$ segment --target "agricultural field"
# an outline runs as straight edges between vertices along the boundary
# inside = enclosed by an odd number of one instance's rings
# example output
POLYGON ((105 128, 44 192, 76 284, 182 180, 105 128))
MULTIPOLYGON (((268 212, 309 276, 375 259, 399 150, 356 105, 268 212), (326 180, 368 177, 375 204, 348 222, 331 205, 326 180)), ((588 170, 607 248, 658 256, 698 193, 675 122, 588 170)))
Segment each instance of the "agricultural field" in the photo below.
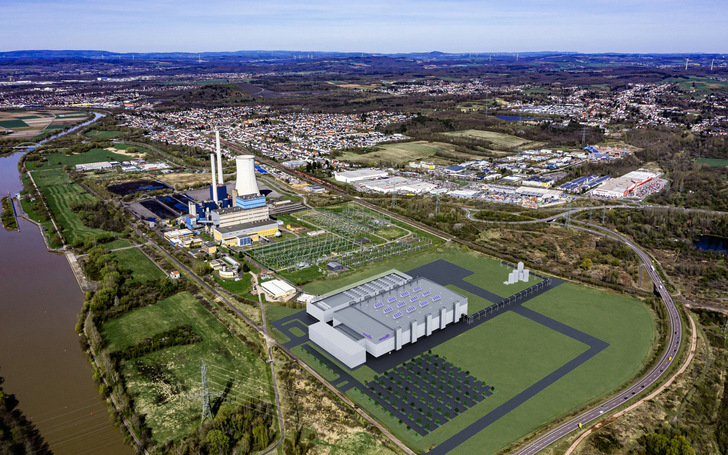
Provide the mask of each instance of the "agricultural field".
POLYGON ((132 270, 132 282, 142 282, 156 280, 165 276, 165 273, 160 270, 144 253, 137 248, 131 248, 123 250, 115 251, 110 254, 117 260, 121 268, 132 270))
POLYGON ((532 141, 508 134, 481 130, 471 130, 442 133, 449 136, 471 138, 485 140, 492 144, 492 147, 498 150, 510 151, 515 150, 521 150, 531 148, 537 148, 542 147, 543 143, 532 141))
MULTIPOLYGON (((464 410, 445 424, 430 421, 423 411, 420 426, 428 424, 433 430, 415 432, 413 428, 391 416, 388 410, 357 387, 346 391, 347 395, 361 405, 415 450, 422 451, 453 438, 459 442, 453 453, 495 453, 543 425, 615 390, 639 373, 650 357, 656 331, 650 309, 641 301, 614 293, 601 291, 570 283, 564 283, 518 306, 472 328, 434 347, 429 351, 494 388, 494 394, 464 410), (472 434, 457 435, 464 429, 501 406, 510 406, 514 397, 531 388, 548 375, 587 352, 582 362, 546 387, 538 389, 526 401, 472 434), (574 338, 561 331, 558 326, 538 319, 541 314, 583 333, 583 338, 574 338)), ((311 282, 304 287, 308 293, 323 294, 393 268, 405 272, 441 259, 474 272, 463 281, 504 297, 536 282, 537 277, 531 276, 531 282, 508 286, 502 284, 511 269, 498 261, 459 247, 443 246, 437 249, 372 265, 357 271, 343 273, 337 278, 311 282)), ((375 380, 377 373, 366 365, 355 370, 342 369, 363 385, 375 380)), ((470 314, 491 303, 453 285, 447 285, 450 289, 468 296, 470 314)), ((445 411, 433 402, 432 414, 445 411)), ((339 365, 322 350, 320 355, 339 365)), ((311 362, 313 368, 321 368, 321 362, 311 362)))
POLYGON ((46 135, 55 131, 80 122, 88 118, 90 114, 74 111, 44 110, 33 111, 29 110, 9 110, 0 112, 0 130, 10 129, 15 131, 7 137, 15 137, 32 139, 42 134, 46 135))
POLYGON ((103 230, 85 226, 74 212, 70 208, 75 203, 82 201, 94 201, 93 197, 86 192, 80 185, 71 182, 65 173, 60 170, 50 170, 46 171, 33 171, 32 176, 60 228, 63 236, 68 243, 73 243, 77 240, 81 240, 108 232, 103 230))
POLYGON ((374 151, 363 154, 359 154, 352 152, 345 152, 340 159, 350 162, 366 164, 375 163, 380 161, 401 164, 406 164, 412 161, 418 161, 422 160, 434 162, 436 164, 450 164, 455 161, 464 161, 478 158, 478 155, 459 152, 458 147, 447 143, 422 141, 416 141, 414 142, 408 142, 387 144, 379 146, 374 151))
POLYGON ((270 372, 265 363, 257 357, 190 294, 184 292, 106 323, 102 326, 102 333, 108 341, 108 348, 111 353, 139 343, 144 339, 188 323, 203 341, 195 344, 166 348, 124 363, 122 370, 128 389, 135 398, 135 405, 139 414, 146 414, 146 421, 152 430, 152 437, 158 444, 180 438, 194 431, 199 424, 201 401, 189 395, 199 392, 201 363, 206 361, 208 383, 212 393, 223 392, 220 396, 213 395, 210 400, 213 410, 228 408, 248 397, 254 397, 271 402, 273 398, 270 382, 270 372))

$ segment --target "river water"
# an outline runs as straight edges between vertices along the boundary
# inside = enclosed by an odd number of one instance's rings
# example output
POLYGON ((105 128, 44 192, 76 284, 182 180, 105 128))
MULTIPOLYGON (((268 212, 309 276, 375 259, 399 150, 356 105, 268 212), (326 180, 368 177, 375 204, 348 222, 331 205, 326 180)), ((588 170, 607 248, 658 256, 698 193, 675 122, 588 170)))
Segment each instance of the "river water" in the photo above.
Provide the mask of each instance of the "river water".
MULTIPOLYGON (((38 228, 27 220, 19 219, 20 232, 0 230, 0 375, 6 378, 4 389, 18 398, 20 410, 36 425, 56 455, 79 455, 90 454, 129 455, 135 452, 124 443, 119 429, 114 425, 92 379, 92 371, 82 352, 74 328, 84 297, 64 256, 48 252, 38 228)), ((0 157, 0 195, 15 194, 22 190, 17 164, 23 153, 17 153, 7 157, 0 157)))

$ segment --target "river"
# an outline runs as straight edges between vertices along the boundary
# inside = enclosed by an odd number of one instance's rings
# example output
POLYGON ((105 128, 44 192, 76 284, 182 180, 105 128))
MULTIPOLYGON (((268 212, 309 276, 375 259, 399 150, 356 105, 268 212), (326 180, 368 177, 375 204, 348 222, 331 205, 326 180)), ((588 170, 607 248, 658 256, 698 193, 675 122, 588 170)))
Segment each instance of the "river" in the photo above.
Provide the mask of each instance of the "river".
MULTIPOLYGON (((89 454, 129 455, 135 452, 124 443, 119 429, 113 425, 111 418, 92 378, 92 371, 82 352, 74 328, 84 297, 64 256, 48 252, 38 228, 27 220, 19 219, 20 232, 0 229, 0 346, 0 375, 5 377, 4 389, 18 398, 20 410, 35 424, 56 455, 80 455, 89 454)), ((0 195, 17 194, 22 188, 17 167, 22 151, 9 156, 0 157, 0 195)))

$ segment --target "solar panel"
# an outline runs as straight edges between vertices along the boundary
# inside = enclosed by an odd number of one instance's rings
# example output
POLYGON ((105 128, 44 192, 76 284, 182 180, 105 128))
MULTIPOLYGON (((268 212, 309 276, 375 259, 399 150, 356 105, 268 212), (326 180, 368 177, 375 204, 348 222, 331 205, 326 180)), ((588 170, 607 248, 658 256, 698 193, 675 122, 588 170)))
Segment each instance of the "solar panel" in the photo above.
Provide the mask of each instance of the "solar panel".
POLYGON ((432 293, 431 292, 430 290, 427 290, 422 293, 422 294, 424 297, 428 296, 432 293))
POLYGON ((410 313, 416 310, 416 307, 412 306, 411 306, 407 308, 407 312, 410 313))
POLYGON ((394 320, 395 319, 397 319, 403 316, 403 313, 401 311, 399 311, 397 312, 393 315, 394 320))
POLYGON ((402 296, 400 297, 405 297, 409 295, 409 292, 407 291, 402 292, 400 295, 402 296))
POLYGON ((384 304, 383 302, 377 302, 376 304, 375 302, 374 308, 377 309, 381 308, 384 304))
POLYGON ((400 308, 404 306, 405 304, 406 306, 406 302, 402 301, 400 301, 399 303, 398 301, 397 307, 400 308))
POLYGON ((420 302, 420 307, 424 307, 428 305, 430 301, 424 300, 420 302))
POLYGON ((421 286, 415 286, 417 287, 413 288, 414 293, 415 292, 419 292, 422 288, 421 286))
POLYGON ((438 295, 437 295, 432 298, 433 302, 436 301, 440 300, 442 298, 438 295))
POLYGON ((415 295, 411 297, 410 296, 410 301, 413 302, 418 300, 420 298, 416 295, 415 295))
POLYGON ((387 299, 388 303, 394 303, 392 302, 396 301, 396 297, 390 297, 387 299))
POLYGON ((384 314, 387 314, 393 310, 392 306, 388 307, 383 310, 384 314))

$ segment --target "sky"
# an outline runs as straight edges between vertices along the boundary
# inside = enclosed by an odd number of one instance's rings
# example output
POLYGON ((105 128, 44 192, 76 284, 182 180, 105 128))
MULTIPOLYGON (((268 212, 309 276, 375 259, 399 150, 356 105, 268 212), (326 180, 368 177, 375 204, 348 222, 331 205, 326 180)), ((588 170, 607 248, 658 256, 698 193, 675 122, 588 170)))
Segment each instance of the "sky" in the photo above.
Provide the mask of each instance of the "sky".
POLYGON ((719 0, 441 0, 364 0, 355 2, 344 0, 194 0, 0 0, 0 51, 50 49, 85 49, 118 52, 192 52, 258 50, 339 51, 386 53, 405 52, 510 52, 549 51, 647 53, 728 53, 728 7, 719 0))

